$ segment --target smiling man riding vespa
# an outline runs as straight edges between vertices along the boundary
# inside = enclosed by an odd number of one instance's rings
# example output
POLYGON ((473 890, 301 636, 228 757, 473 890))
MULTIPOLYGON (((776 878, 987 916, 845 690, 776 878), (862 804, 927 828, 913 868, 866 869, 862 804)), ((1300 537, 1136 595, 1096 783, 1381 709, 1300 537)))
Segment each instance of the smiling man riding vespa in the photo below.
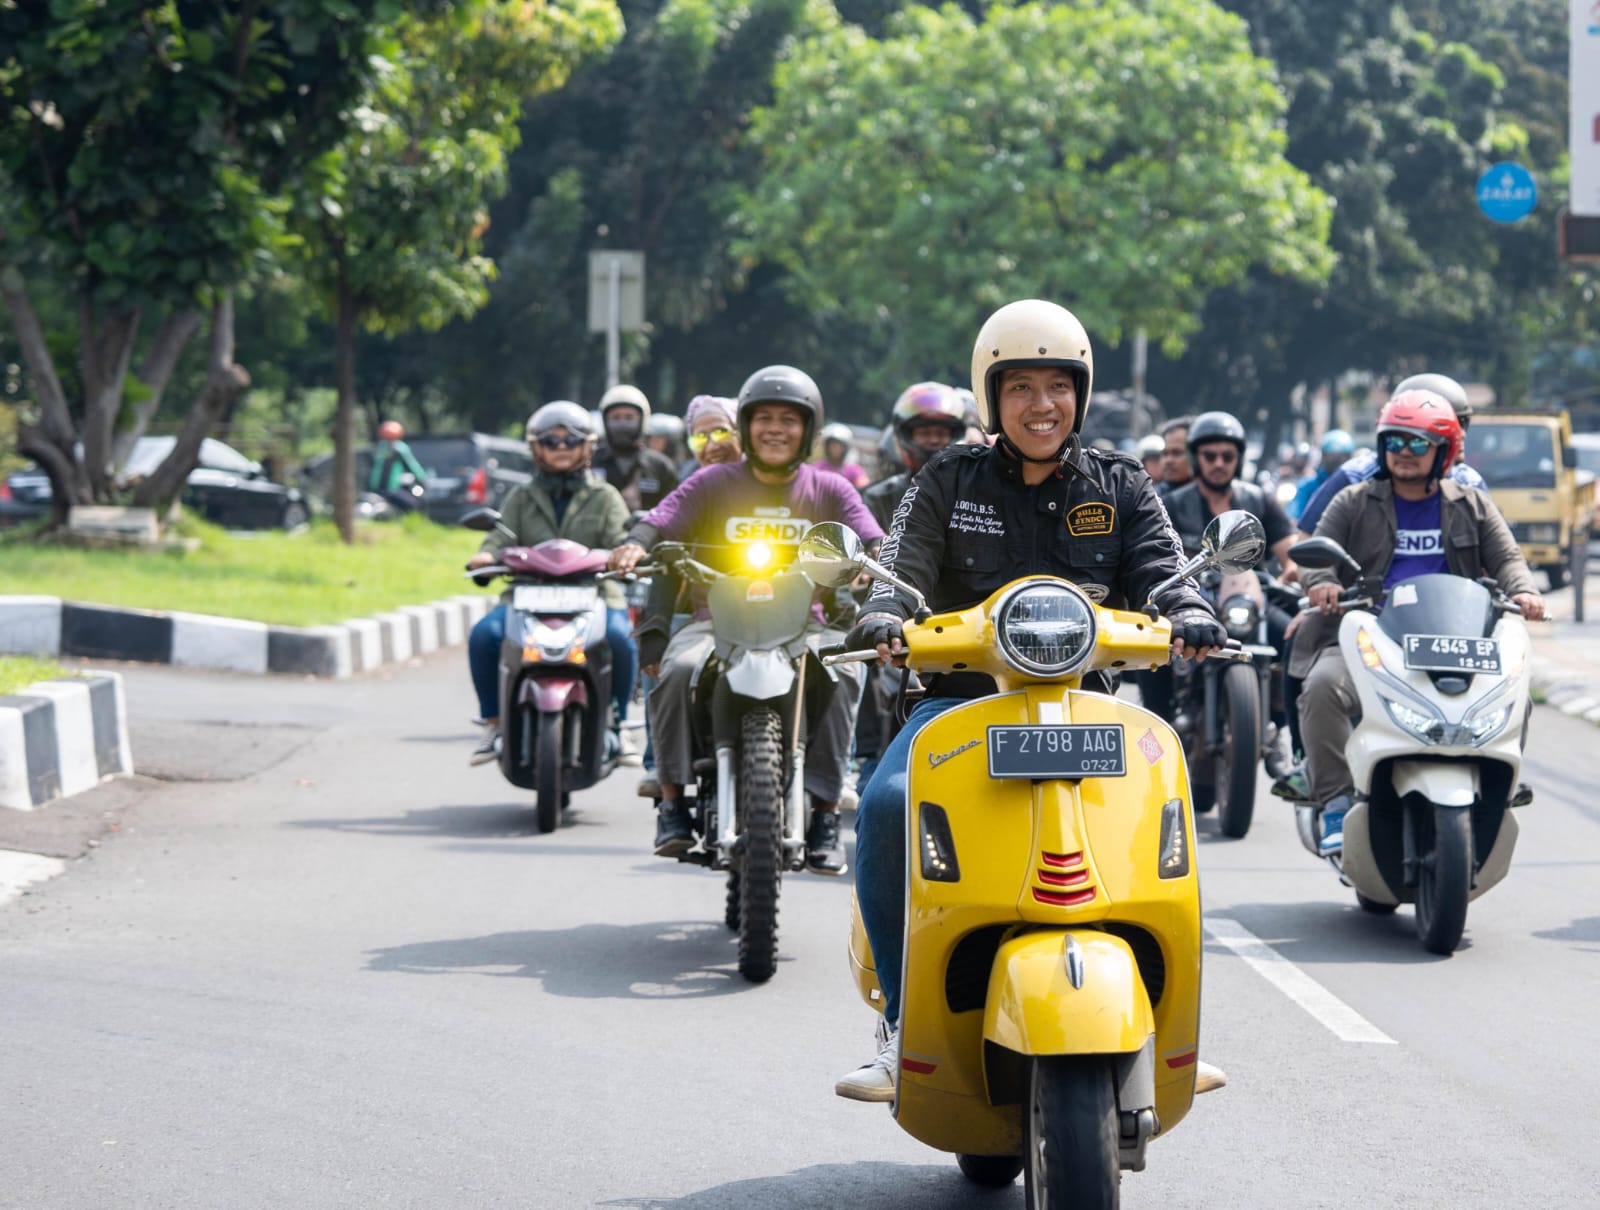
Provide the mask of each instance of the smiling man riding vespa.
MULTIPOLYGON (((1031 573, 1063 576, 1109 607, 1135 608, 1183 562, 1181 546, 1142 466, 1130 455, 1081 448, 1079 436, 1091 394, 1093 358, 1088 334, 1071 312, 1046 300, 1014 301, 991 316, 978 335, 972 359, 972 384, 982 422, 998 438, 993 446, 954 446, 932 457, 903 496, 878 560, 923 593, 935 613, 971 607, 1013 579, 1031 573)), ((876 1058, 838 1081, 835 1092, 849 1099, 892 1101, 899 1061, 897 1032, 904 928, 906 788, 911 741, 930 720, 965 701, 997 692, 995 681, 984 673, 961 672, 928 677, 926 695, 885 752, 859 803, 856 890, 886 1003, 876 1058)), ((1226 641, 1225 631, 1192 584, 1183 582, 1157 596, 1155 605, 1171 620, 1175 652, 1199 659, 1226 641)), ((915 610, 911 600, 880 582, 846 643, 851 649, 876 646, 882 658, 902 649, 902 624, 915 610)))

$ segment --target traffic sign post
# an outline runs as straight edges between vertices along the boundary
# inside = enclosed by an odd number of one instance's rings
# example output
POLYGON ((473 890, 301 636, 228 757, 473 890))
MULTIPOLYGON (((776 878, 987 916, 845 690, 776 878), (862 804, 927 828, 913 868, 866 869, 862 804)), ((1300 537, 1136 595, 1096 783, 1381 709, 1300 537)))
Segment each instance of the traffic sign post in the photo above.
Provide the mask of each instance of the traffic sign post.
POLYGON ((644 325, 644 290, 645 254, 641 251, 602 250, 589 253, 588 329, 592 332, 604 332, 607 338, 606 387, 616 386, 619 380, 620 334, 624 331, 641 331, 644 325))

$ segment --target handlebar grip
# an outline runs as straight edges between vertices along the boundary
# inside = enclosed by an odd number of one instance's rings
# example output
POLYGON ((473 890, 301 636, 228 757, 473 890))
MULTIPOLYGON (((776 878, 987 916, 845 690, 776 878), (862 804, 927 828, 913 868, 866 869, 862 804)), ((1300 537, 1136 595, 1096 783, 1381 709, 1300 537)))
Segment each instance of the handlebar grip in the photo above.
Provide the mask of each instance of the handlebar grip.
POLYGON ((847 651, 840 650, 832 654, 826 654, 821 657, 821 661, 824 666, 833 666, 838 664, 856 662, 871 662, 880 659, 879 654, 876 648, 847 651))

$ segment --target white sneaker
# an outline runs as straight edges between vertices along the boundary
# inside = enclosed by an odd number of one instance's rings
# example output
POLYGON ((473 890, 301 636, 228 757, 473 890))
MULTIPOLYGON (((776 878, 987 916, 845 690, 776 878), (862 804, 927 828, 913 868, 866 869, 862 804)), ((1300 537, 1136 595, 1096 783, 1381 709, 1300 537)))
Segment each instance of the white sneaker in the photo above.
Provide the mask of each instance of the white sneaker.
POLYGON ((876 1056, 872 1061, 836 1081, 836 1095, 853 1100, 884 1103, 893 1101, 896 1093, 900 1051, 898 1029, 890 1027, 880 1016, 876 1031, 878 1048, 876 1056))
POLYGON ((476 766, 495 761, 499 758, 501 743, 499 724, 484 724, 484 733, 479 743, 471 755, 470 764, 476 766))
POLYGON ((1196 1082, 1195 1094, 1199 1095, 1225 1087, 1228 1082, 1227 1074, 1221 1069, 1204 1061, 1197 1061, 1196 1082))

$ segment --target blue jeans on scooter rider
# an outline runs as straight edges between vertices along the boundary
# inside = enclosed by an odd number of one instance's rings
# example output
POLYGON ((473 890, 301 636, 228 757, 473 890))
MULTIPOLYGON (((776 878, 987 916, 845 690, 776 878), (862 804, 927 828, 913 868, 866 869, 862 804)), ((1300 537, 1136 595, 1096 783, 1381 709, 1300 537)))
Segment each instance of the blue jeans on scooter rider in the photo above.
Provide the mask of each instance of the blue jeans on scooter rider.
MULTIPOLYGON (((532 414, 524 429, 536 467, 532 481, 514 488, 501 505, 502 523, 515 537, 492 531, 467 565, 470 570, 494 563, 498 551, 507 546, 529 546, 560 537, 597 549, 615 548, 625 535, 628 511, 620 492, 587 471, 594 444, 593 424, 587 411, 575 403, 559 401, 546 404, 532 414)), ((485 730, 470 760, 474 765, 496 760, 500 743, 497 664, 505 626, 505 601, 475 625, 469 640, 469 661, 485 730)), ((619 721, 631 695, 637 655, 630 633, 622 590, 608 581, 601 586, 608 610, 607 639, 613 662, 613 695, 619 721)))
MULTIPOLYGON (((919 472, 898 507, 879 561, 923 593, 934 612, 971 607, 1016 578, 1030 573, 1061 576, 1080 585, 1093 599, 1114 607, 1138 607, 1182 562, 1181 547, 1149 478, 1132 456, 1082 448, 1078 438, 1092 387, 1092 355, 1087 334, 1072 313, 1052 303, 1032 299, 1002 307, 979 333, 973 355, 973 388, 982 421, 996 444, 954 446, 935 455, 919 472)), ((904 929, 906 793, 909 752, 917 732, 938 714, 997 690, 986 674, 958 672, 928 676, 926 696, 884 754, 858 805, 856 891, 885 1002, 876 1058, 837 1082, 838 1095, 869 1101, 891 1101, 896 1085, 904 929)), ((1154 602, 1173 623, 1174 650, 1197 657, 1225 641, 1225 632, 1191 583, 1184 582, 1163 592, 1154 602)), ((915 610, 911 599, 880 582, 847 641, 851 648, 875 646, 883 656, 901 648, 901 625, 915 610)))

